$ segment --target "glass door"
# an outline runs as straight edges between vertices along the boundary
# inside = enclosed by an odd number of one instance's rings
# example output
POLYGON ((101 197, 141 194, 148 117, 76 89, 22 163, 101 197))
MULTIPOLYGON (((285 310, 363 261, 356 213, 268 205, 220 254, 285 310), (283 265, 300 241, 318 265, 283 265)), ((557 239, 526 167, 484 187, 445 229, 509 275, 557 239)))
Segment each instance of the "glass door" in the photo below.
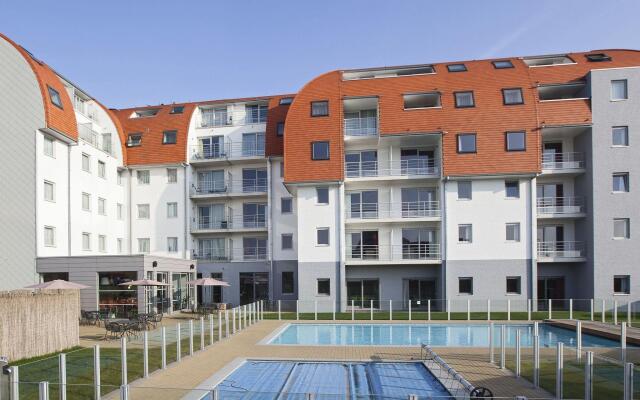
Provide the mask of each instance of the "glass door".
POLYGON ((210 136, 208 137, 200 138, 200 144, 203 157, 208 159, 215 158, 219 158, 225 156, 223 146, 224 140, 224 136, 210 136))
POLYGON ((244 157, 250 157, 263 156, 265 148, 265 138, 264 133, 244 133, 242 139, 242 152, 244 157))
POLYGON ((429 169, 435 165, 434 158, 434 150, 418 149, 401 149, 401 175, 425 175, 430 173, 429 169))
POLYGON ((266 226, 266 204, 260 203, 243 203, 243 224, 245 228, 257 228, 266 226))
POLYGON ((202 193, 218 193, 226 191, 226 187, 224 177, 224 170, 214 170, 212 171, 206 171, 198 173, 198 191, 202 193))
POLYGON ((371 219, 378 218, 378 193, 376 189, 371 191, 353 192, 349 194, 350 204, 351 218, 361 219, 371 219))
POLYGON ((378 259, 379 250, 378 241, 378 231, 362 231, 360 232, 353 232, 350 234, 351 242, 351 258, 355 259, 370 260, 378 259))
POLYGON ((433 245, 436 243, 435 237, 436 237, 435 231, 431 229, 421 228, 416 229, 402 229, 402 251, 403 259, 426 259, 434 256, 437 250, 433 245))
POLYGON ((260 300, 268 300, 269 296, 269 273, 255 273, 252 272, 248 273, 239 273, 240 283, 240 305, 251 303, 260 300))
POLYGON ((410 279, 406 281, 406 296, 405 298, 412 302, 411 304, 412 308, 427 308, 427 300, 436 298, 436 281, 432 279, 410 279))
POLYGON ((348 307, 352 306, 356 308, 370 308, 373 300, 373 308, 379 308, 379 279, 359 279, 357 280, 347 280, 347 293, 348 307))
POLYGON ((543 145, 543 167, 550 169, 556 168, 561 166, 562 160, 563 145, 562 142, 544 142, 543 145))
POLYGON ((402 216, 404 218, 427 217, 432 215, 436 207, 435 205, 436 195, 435 189, 427 188, 401 188, 402 216))

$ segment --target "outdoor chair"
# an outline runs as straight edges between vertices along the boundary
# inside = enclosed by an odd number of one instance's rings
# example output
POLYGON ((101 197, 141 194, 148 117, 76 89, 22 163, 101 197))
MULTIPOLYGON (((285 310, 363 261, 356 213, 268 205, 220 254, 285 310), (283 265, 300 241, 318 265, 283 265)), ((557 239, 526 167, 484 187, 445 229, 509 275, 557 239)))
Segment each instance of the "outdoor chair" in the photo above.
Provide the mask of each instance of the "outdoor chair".
POLYGON ((127 332, 126 326, 117 322, 105 322, 105 327, 106 331, 105 336, 105 340, 110 338, 114 339, 123 337, 127 332))

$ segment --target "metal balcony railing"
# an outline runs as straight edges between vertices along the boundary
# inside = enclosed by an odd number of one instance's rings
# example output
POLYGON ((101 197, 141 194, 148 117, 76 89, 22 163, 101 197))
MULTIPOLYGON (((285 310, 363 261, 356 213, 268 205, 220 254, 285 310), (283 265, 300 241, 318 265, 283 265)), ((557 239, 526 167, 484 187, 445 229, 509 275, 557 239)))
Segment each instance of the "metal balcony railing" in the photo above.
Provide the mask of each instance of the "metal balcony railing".
POLYGON ((584 199, 583 197, 543 197, 537 199, 537 214, 576 214, 585 212, 584 199))
POLYGON ((232 180, 226 179, 224 180, 200 180, 192 186, 192 195, 216 195, 241 194, 266 193, 268 184, 267 179, 246 179, 232 180))
POLYGON ((88 123, 86 124, 78 124, 79 135, 81 139, 90 144, 94 147, 102 151, 112 154, 112 137, 111 133, 99 133, 92 129, 92 123, 88 123))
POLYGON ((238 126, 254 124, 264 124, 267 120, 267 107, 265 106, 258 108, 248 108, 244 110, 232 111, 226 109, 208 108, 202 108, 197 120, 197 127, 202 128, 207 128, 231 126, 238 126))
POLYGON ((202 142, 197 145, 191 147, 191 161, 206 160, 222 160, 264 157, 265 155, 265 144, 264 139, 260 141, 249 141, 233 142, 229 141, 222 144, 207 144, 202 142))
POLYGON ((568 152, 564 153, 547 153, 542 155, 542 170, 564 170, 581 169, 585 167, 584 158, 584 153, 576 152, 568 152))
POLYGON ((378 122, 377 117, 364 117, 360 118, 344 118, 344 132, 345 136, 376 136, 378 133, 378 122))
POLYGON ((440 244, 434 243, 424 243, 420 244, 416 243, 414 244, 390 245, 355 245, 347 246, 347 252, 346 257, 348 260, 361 261, 397 261, 420 260, 439 260, 441 257, 440 248, 440 244))
POLYGON ((249 247, 240 247, 217 249, 207 249, 205 248, 196 250, 192 255, 192 259, 207 261, 260 261, 269 259, 268 246, 262 246, 256 247, 253 246, 249 247))
POLYGON ((537 250, 538 258, 580 258, 585 256, 584 242, 574 241, 539 241, 537 244, 537 250))
POLYGON ((435 177, 439 175, 439 167, 435 160, 431 159, 427 160, 405 160, 390 162, 380 162, 376 161, 364 162, 345 162, 345 173, 347 178, 358 178, 375 177, 396 176, 435 177))
POLYGON ((441 213, 438 201, 417 201, 415 202, 375 203, 365 203, 351 204, 346 211, 346 219, 370 220, 390 218, 419 218, 440 217, 441 213))
POLYGON ((230 216, 218 217, 198 217, 192 224, 192 232, 222 229, 220 230, 228 229, 249 229, 266 228, 267 224, 267 219, 266 215, 228 215, 230 216))

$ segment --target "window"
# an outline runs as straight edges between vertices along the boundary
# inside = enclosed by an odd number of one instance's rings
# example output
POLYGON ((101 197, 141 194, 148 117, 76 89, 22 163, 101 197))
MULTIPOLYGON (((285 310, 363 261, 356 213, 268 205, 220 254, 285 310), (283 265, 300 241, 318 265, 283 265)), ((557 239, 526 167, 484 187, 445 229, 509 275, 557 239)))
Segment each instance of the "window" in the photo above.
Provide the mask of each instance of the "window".
POLYGON ((312 142, 312 160, 330 160, 329 147, 329 141, 322 141, 320 142, 312 142))
POLYGON ((152 117, 156 115, 157 115, 160 110, 161 109, 145 109, 143 110, 138 110, 134 111, 130 117, 131 118, 137 118, 152 117))
POLYGON ((119 220, 123 220, 123 204, 119 203, 117 203, 117 219, 119 220))
POLYGON ((142 138, 142 134, 137 133, 133 133, 128 135, 127 142, 127 147, 136 147, 141 145, 142 138))
POLYGON ((123 239, 121 238, 117 238, 117 252, 118 254, 122 254, 123 252, 123 239))
POLYGON ((184 111, 184 106, 173 106, 170 111, 170 114, 182 114, 184 111))
POLYGON ((505 141, 506 151, 526 151, 526 132, 522 131, 517 132, 506 132, 505 137, 505 141))
POLYGON ((457 137, 458 153, 476 153, 476 134, 458 134, 457 137))
POLYGON ((459 294, 473 295, 473 278, 471 277, 459 277, 459 294))
POLYGON ((283 271, 282 273, 281 280, 282 294, 294 294, 294 272, 292 271, 283 271))
POLYGON ((457 184, 457 190, 458 200, 471 200, 472 198, 472 182, 470 181, 458 181, 457 184))
POLYGON ((511 88, 509 89, 502 89, 503 101, 505 105, 516 105, 524 103, 523 99, 522 88, 511 88))
POLYGON ((52 182, 48 181, 44 181, 44 198, 46 201, 55 202, 55 184, 52 182))
POLYGON ((613 179, 613 185, 612 190, 616 193, 620 193, 629 192, 629 173, 614 173, 612 177, 613 179))
POLYGON ((612 146, 629 146, 628 128, 627 126, 612 127, 612 146))
POLYGON ((511 61, 507 60, 497 60, 499 61, 494 61, 492 62, 495 69, 501 69, 514 68, 514 67, 511 61))
POLYGON ((281 198, 281 213, 283 214, 288 213, 292 213, 292 198, 281 198))
POLYGON ((282 234, 281 237, 282 250, 289 250, 293 248, 293 235, 291 234, 282 234))
POLYGON ((596 62, 611 61, 611 57, 604 53, 593 53, 589 54, 586 54, 585 56, 588 62, 596 62))
POLYGON ((286 98, 281 98, 279 102, 279 105, 289 105, 293 102, 293 98, 291 97, 284 97, 286 98))
POLYGON ((149 219, 150 217, 150 209, 149 204, 139 204, 137 205, 138 215, 138 219, 149 219))
POLYGON ((102 215, 106 215, 106 199, 102 198, 98 198, 98 214, 102 215))
POLYGON ((267 116, 268 106, 265 104, 251 104, 245 106, 246 114, 246 119, 247 123, 251 124, 262 123, 266 122, 267 116))
POLYGON ((91 211, 91 195, 87 193, 82 193, 82 210, 87 211, 91 211))
POLYGON ((329 244, 329 228, 317 228, 317 245, 324 246, 328 246, 329 244))
POLYGON ((520 223, 507 223, 506 226, 506 240, 510 242, 519 242, 520 240, 520 223))
POLYGON ((98 245, 99 243, 98 250, 101 252, 106 252, 106 236, 104 235, 99 235, 98 238, 98 245))
POLYGON ((178 252, 178 238, 176 237, 168 237, 167 240, 167 252, 171 253, 175 253, 178 252))
POLYGON ((276 132, 277 136, 282 137, 284 134, 285 123, 283 122, 278 122, 276 128, 276 132))
POLYGON ((100 161, 99 159, 98 164, 98 176, 101 178, 105 179, 106 177, 106 165, 104 161, 100 161))
POLYGON ((465 91, 463 92, 454 92, 455 100, 455 104, 456 108, 461 108, 474 107, 475 105, 474 100, 474 96, 472 91, 465 91))
POLYGON ((123 185, 123 171, 119 170, 117 172, 117 184, 121 186, 123 185))
POLYGON ((467 71, 465 64, 458 63, 460 64, 451 64, 447 65, 447 68, 449 72, 462 72, 467 71))
POLYGON ((170 183, 177 183, 177 169, 175 168, 167 168, 167 182, 170 183))
POLYGON ((150 171, 148 170, 138 170, 137 173, 137 180, 139 185, 145 185, 150 183, 150 171))
POLYGON ((49 247, 55 247, 56 243, 55 227, 49 226, 45 226, 44 229, 44 246, 49 247))
POLYGON ((150 251, 150 239, 148 238, 139 238, 137 239, 138 243, 138 252, 144 254, 148 254, 150 251))
POLYGON ((90 251, 91 249, 91 234, 86 232, 83 232, 82 235, 82 249, 85 251, 90 251))
POLYGON ((461 224, 459 225, 458 226, 458 237, 459 235, 458 242, 461 243, 472 243, 472 225, 470 224, 461 224))
POLYGON ((168 203, 167 204, 167 218, 177 218, 178 214, 178 203, 176 202, 170 202, 168 203))
POLYGON ((86 172, 91 172, 91 160, 89 155, 85 153, 83 153, 82 156, 82 170, 86 172))
POLYGON ((317 295, 326 296, 330 296, 330 279, 324 278, 320 278, 318 279, 317 280, 317 295))
POLYGON ((376 69, 352 70, 351 71, 343 72, 343 79, 346 80, 371 79, 378 78, 385 78, 407 76, 415 75, 432 74, 436 72, 432 65, 421 65, 417 66, 398 68, 391 67, 376 69))
POLYGON ((171 131, 164 131, 163 134, 163 144, 174 144, 176 143, 177 135, 177 131, 173 130, 169 130, 171 131))
POLYGON ((506 280, 506 293, 509 294, 521 294, 521 277, 507 277, 506 280))
POLYGON ((621 80, 611 80, 611 100, 624 100, 628 98, 627 87, 627 79, 621 80))
POLYGON ((432 92, 428 93, 403 94, 404 104, 404 109, 434 108, 441 107, 441 96, 439 92, 432 92))
POLYGON ((630 275, 616 275, 613 280, 614 294, 630 294, 630 275))
POLYGON ((509 198, 518 198, 520 197, 519 186, 519 181, 505 181, 505 189, 506 197, 509 198))
POLYGON ((527 66, 531 67, 544 66, 548 66, 566 64, 571 64, 575 62, 572 59, 566 55, 561 54, 559 55, 537 56, 533 57, 528 57, 522 60, 527 66))
POLYGON ((538 95, 540 101, 559 100, 582 99, 588 98, 587 86, 585 82, 578 82, 574 83, 556 84, 538 86, 538 95))
POLYGON ((629 218, 613 218, 614 232, 614 239, 630 239, 630 222, 629 218))
POLYGON ((49 86, 47 86, 51 103, 58 107, 58 108, 63 109, 63 107, 61 97, 58 91, 49 86))
POLYGON ((329 114, 328 105, 328 101, 315 101, 311 102, 311 116, 313 117, 328 116, 329 114))
POLYGON ((317 200, 317 204, 329 204, 329 189, 326 187, 318 187, 320 188, 316 188, 317 200))
POLYGON ((44 139, 43 144, 43 149, 44 155, 55 158, 55 139, 52 138, 48 136, 44 136, 43 139, 44 139))
POLYGON ((284 177, 285 165, 283 160, 279 165, 279 177, 282 178, 284 177))

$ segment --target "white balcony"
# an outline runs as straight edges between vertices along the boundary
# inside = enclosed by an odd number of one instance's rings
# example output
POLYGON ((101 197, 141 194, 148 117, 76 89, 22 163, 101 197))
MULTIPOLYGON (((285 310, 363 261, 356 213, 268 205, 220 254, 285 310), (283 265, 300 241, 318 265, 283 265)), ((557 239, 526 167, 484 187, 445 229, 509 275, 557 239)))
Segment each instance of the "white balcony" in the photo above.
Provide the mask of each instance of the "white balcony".
POLYGON ((428 221, 439 221, 441 217, 441 212, 438 201, 422 201, 420 202, 371 203, 365 203, 351 204, 345 212, 346 222, 356 224, 373 222, 380 223, 387 222, 428 221))
POLYGON ((584 154, 577 152, 568 152, 564 153, 547 153, 542 155, 542 174, 578 174, 584 172, 585 170, 584 154))
POLYGON ((192 185, 190 196, 195 199, 243 197, 248 197, 265 196, 268 188, 268 183, 267 179, 227 179, 221 180, 209 180, 203 179, 192 185))
POLYGON ((344 135, 348 137, 361 137, 378 136, 378 121, 377 117, 361 117, 357 118, 344 118, 344 135))
POLYGON ((434 179, 440 177, 440 171, 438 163, 432 159, 427 159, 423 160, 405 160, 385 162, 372 161, 354 162, 345 162, 345 176, 347 180, 378 180, 401 179, 434 179))
POLYGON ((109 154, 112 154, 112 137, 111 133, 100 133, 95 131, 92 127, 92 123, 88 123, 84 124, 78 124, 79 138, 88 143, 92 146, 96 148, 109 154))
POLYGON ((580 262, 586 260, 586 256, 584 242, 570 241, 539 241, 537 244, 537 262, 580 262))
POLYGON ((235 161, 246 161, 254 159, 264 159, 265 155, 265 142, 263 137, 261 141, 253 141, 255 140, 235 142, 227 141, 221 144, 200 143, 190 148, 190 160, 191 164, 208 165, 219 163, 231 163, 235 161))
POLYGON ((584 198, 580 197, 543 197, 537 199, 536 205, 537 213, 537 217, 541 219, 562 218, 579 218, 585 216, 584 198))
POLYGON ((195 234, 202 233, 235 232, 257 232, 266 231, 267 227, 267 219, 265 215, 233 215, 233 211, 231 209, 228 215, 221 218, 205 217, 197 217, 195 221, 192 221, 191 232, 195 234))
POLYGON ((258 247, 239 247, 216 249, 198 249, 193 251, 192 259, 199 260, 203 262, 227 262, 250 261, 265 261, 269 260, 269 255, 268 246, 262 246, 258 247))
POLYGON ((236 110, 230 110, 226 107, 201 108, 195 124, 197 128, 214 128, 260 124, 266 124, 267 120, 267 115, 268 109, 266 105, 262 105, 258 107, 236 110))
POLYGON ((441 261, 441 255, 440 244, 435 243, 391 245, 355 245, 347 246, 346 251, 346 258, 349 265, 373 265, 396 264, 439 264, 441 261))

